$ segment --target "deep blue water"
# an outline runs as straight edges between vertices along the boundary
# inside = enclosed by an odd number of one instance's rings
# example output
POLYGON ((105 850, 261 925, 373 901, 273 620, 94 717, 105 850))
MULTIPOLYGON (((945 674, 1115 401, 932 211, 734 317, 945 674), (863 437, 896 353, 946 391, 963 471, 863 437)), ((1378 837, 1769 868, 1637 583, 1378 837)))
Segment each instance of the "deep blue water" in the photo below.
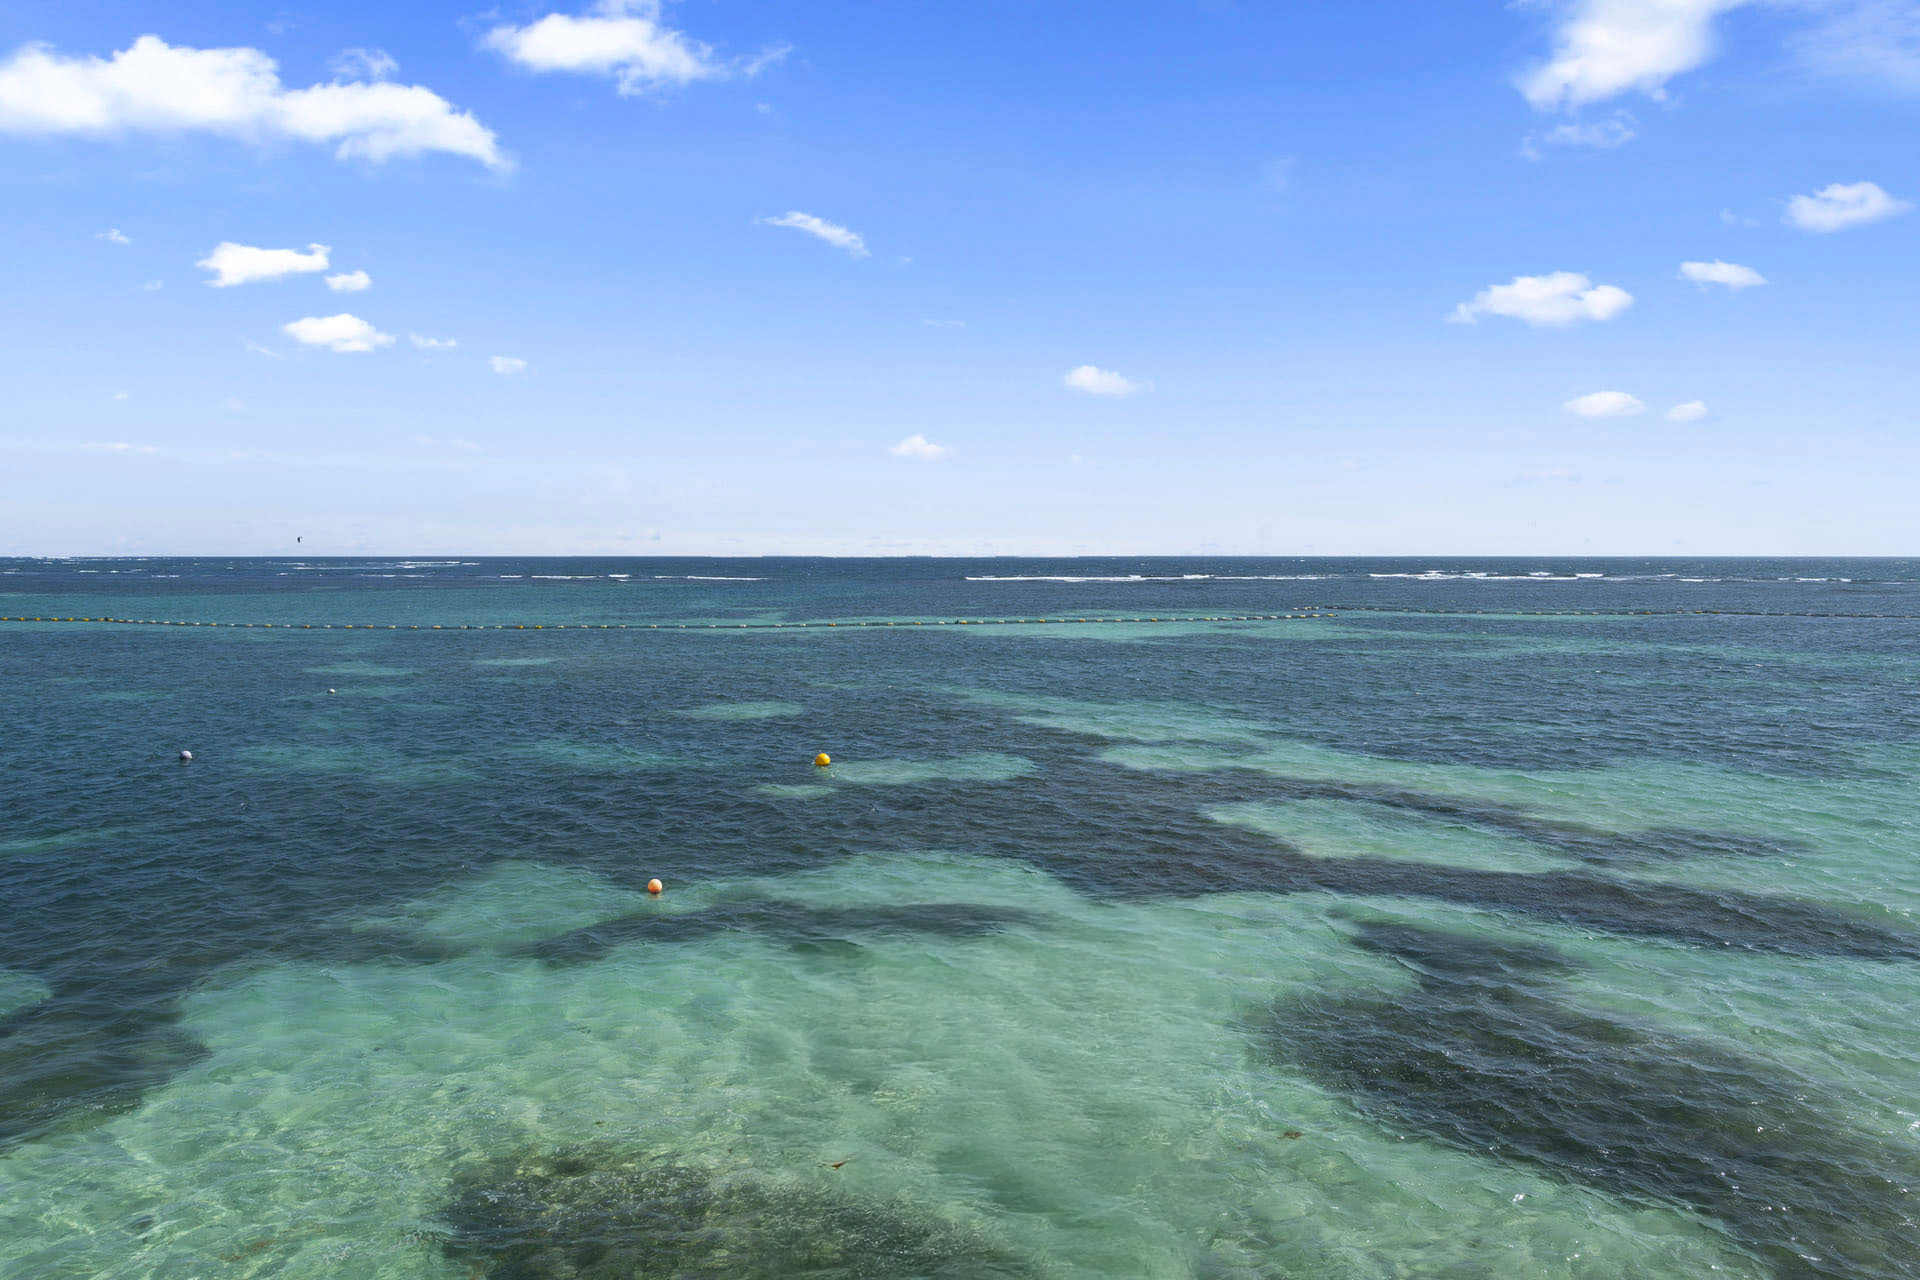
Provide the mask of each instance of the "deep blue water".
POLYGON ((1920 1276, 1920 1077, 1908 1029, 1920 988, 1920 560, 0 560, 0 615, 335 625, 352 632, 0 622, 0 1241, 0 1275, 1580 1275, 1920 1276), (728 631, 705 624, 1092 617, 1158 622, 728 631), (1309 610, 1325 617, 1255 622, 1189 620, 1309 610), (569 630, 358 630, 510 624, 569 630))

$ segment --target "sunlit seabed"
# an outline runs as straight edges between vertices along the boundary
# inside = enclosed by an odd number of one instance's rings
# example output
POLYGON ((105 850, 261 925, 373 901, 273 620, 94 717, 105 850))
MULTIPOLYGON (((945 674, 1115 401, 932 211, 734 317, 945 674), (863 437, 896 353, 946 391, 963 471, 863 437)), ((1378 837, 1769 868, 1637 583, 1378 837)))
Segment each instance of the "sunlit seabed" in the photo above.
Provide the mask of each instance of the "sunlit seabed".
POLYGON ((1417 1253, 1437 1275, 1465 1266, 1539 1275, 1636 1275, 1653 1258, 1676 1274, 1755 1274, 1701 1224, 1392 1136, 1249 1052, 1244 1027, 1258 1010, 1296 993, 1392 988, 1405 974, 1349 946, 1328 900, 1227 896, 1201 901, 1096 906, 1033 872, 972 858, 871 856, 816 874, 704 884, 653 902, 569 870, 506 865, 381 926, 410 928, 448 953, 437 963, 245 968, 220 975, 187 1000, 181 1026, 212 1051, 133 1113, 64 1141, 25 1145, 0 1165, 0 1220, 22 1276, 175 1274, 462 1275, 440 1251, 450 1172, 490 1157, 588 1144, 712 1173, 751 1171, 878 1199, 894 1197, 981 1227, 1056 1275, 1214 1276, 1347 1273, 1354 1240, 1373 1258, 1417 1253), (798 928, 682 930, 670 944, 635 941, 582 964, 556 964, 524 950, 533 942, 637 911, 694 920, 742 901, 777 903, 798 928), (989 924, 954 937, 889 911, 961 903, 989 924), (809 912, 826 916, 845 940, 813 942, 802 928, 809 912))

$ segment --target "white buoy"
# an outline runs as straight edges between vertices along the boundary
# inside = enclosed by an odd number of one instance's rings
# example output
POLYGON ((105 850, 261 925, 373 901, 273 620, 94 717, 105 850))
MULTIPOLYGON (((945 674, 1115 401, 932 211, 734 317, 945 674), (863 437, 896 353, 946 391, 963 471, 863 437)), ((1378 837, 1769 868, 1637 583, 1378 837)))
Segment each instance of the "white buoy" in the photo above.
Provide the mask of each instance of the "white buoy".
POLYGON ((191 751, 182 749, 178 754, 178 759, 183 763, 193 761, 193 756, 191 751))
POLYGON ((330 695, 337 694, 337 689, 329 687, 327 691, 330 695))

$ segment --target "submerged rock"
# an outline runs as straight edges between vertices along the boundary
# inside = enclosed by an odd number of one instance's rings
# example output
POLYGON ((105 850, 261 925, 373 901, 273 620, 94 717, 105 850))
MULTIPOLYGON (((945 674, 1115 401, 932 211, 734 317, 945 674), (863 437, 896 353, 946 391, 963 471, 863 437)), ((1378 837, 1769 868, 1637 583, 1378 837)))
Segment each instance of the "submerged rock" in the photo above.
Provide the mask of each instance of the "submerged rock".
POLYGON ((726 1277, 730 1280, 881 1280, 914 1277, 966 1280, 1036 1276, 1034 1265, 984 1232, 901 1199, 860 1195, 749 1173, 726 1173, 653 1162, 629 1153, 577 1148, 494 1165, 460 1184, 440 1218, 449 1233, 442 1246, 447 1256, 494 1280, 631 1280, 638 1277, 726 1277))

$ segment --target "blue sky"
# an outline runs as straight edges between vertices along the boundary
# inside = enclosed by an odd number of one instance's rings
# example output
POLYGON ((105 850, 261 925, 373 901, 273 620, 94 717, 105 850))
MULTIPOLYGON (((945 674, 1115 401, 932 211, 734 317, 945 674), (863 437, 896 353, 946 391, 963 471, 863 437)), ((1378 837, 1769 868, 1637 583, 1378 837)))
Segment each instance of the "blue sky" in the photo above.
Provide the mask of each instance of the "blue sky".
POLYGON ((16 1, 0 12, 0 225, 9 251, 0 321, 0 554, 291 552, 522 553, 1910 554, 1915 552, 1920 89, 1920 2, 1909 0, 1594 0, 1424 3, 809 4, 731 0, 507 6, 16 1))

